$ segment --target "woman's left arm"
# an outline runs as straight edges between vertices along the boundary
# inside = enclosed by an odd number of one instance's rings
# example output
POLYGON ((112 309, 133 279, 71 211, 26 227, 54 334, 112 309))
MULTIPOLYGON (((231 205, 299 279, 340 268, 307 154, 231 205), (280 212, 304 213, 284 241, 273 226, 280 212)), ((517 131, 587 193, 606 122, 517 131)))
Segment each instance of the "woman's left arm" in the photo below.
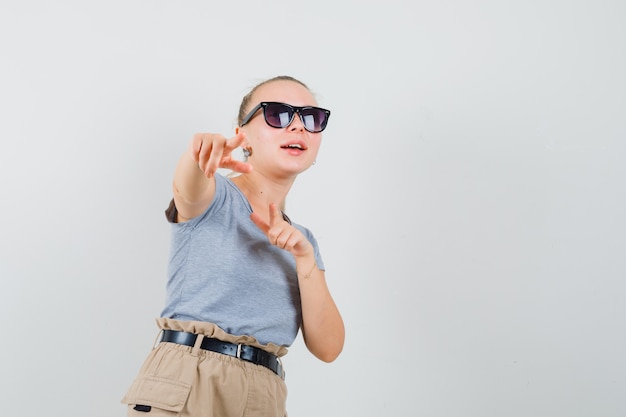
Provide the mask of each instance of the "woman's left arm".
POLYGON ((302 328, 305 344, 311 353, 324 362, 332 362, 338 357, 343 348, 345 337, 345 330, 343 320, 326 284, 325 273, 317 267, 313 246, 301 232, 283 219, 281 212, 273 202, 270 206, 270 218, 268 224, 258 213, 251 213, 251 219, 266 235, 271 244, 288 251, 294 256, 295 260, 301 297, 302 317, 303 321, 302 328))
POLYGON ((304 340, 307 347, 316 357, 325 362, 331 362, 336 359, 343 349, 345 334, 344 323, 327 285, 324 271, 318 269, 313 255, 296 257, 296 266, 301 296, 302 313, 303 321, 302 328, 304 340))

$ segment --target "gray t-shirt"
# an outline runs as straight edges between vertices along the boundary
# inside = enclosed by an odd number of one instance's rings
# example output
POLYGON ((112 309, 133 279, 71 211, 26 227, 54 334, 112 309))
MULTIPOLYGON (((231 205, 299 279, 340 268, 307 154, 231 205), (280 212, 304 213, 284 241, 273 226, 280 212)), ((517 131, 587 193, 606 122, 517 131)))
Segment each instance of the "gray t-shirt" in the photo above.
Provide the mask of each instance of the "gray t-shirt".
MULTIPOLYGON (((230 334, 254 336, 261 344, 273 343, 277 345, 290 346, 296 338, 301 322, 300 294, 293 256, 288 252, 270 244, 266 236, 249 218, 252 210, 246 198, 230 179, 216 173, 216 191, 213 201, 203 214, 185 223, 172 223, 172 239, 166 291, 166 304, 160 316, 174 319, 212 322, 230 334)), ((306 236, 313 246, 318 267, 323 270, 324 266, 317 243, 312 233, 304 227, 291 223, 306 236)))

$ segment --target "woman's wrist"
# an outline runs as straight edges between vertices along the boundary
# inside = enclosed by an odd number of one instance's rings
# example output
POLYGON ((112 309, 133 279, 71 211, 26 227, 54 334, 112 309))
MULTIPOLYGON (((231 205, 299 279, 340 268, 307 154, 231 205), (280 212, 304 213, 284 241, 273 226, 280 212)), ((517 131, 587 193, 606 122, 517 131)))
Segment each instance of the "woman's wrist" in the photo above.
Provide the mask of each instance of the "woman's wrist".
POLYGON ((317 267, 317 264, 315 260, 313 260, 313 262, 312 266, 308 272, 304 273, 297 269, 297 273, 299 277, 306 280, 307 279, 309 279, 317 267))
POLYGON ((310 255, 304 256, 296 257, 296 271, 299 278, 305 279, 309 279, 314 272, 317 268, 317 264, 313 251, 310 255))

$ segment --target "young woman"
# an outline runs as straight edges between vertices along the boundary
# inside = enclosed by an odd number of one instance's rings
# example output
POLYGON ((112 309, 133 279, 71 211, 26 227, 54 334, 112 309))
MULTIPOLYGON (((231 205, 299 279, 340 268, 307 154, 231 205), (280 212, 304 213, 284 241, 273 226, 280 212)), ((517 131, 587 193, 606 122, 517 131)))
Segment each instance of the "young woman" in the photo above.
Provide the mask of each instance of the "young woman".
POLYGON ((150 353, 123 401, 128 407, 128 416, 194 416, 211 417, 248 416, 285 416, 286 389, 281 359, 301 329, 307 349, 321 361, 332 362, 341 353, 344 341, 343 321, 326 284, 323 263, 316 240, 309 230, 291 221, 281 209, 297 175, 309 168, 315 161, 330 112, 318 107, 308 86, 291 77, 281 76, 263 81, 242 99, 235 136, 229 138, 213 133, 197 133, 176 167, 173 183, 173 199, 166 214, 173 227, 166 304, 157 322, 161 330, 160 342, 150 353), (244 149, 245 161, 236 160, 231 153, 240 146, 244 149), (217 172, 218 168, 228 168, 239 175, 226 177, 217 172))

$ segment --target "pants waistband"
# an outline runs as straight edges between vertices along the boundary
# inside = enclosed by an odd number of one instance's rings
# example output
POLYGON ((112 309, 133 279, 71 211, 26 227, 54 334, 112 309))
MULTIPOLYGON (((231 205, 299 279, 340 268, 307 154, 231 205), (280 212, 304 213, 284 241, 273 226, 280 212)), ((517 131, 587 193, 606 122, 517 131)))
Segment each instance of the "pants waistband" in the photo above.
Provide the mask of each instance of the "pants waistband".
MULTIPOLYGON (((236 344, 222 341, 218 339, 204 337, 199 348, 206 350, 238 358, 242 360, 266 367, 284 380, 284 372, 280 358, 273 354, 256 347, 240 344, 236 344)), ((164 330, 160 342, 168 342, 193 347, 197 339, 198 335, 192 333, 170 330, 164 330)))

